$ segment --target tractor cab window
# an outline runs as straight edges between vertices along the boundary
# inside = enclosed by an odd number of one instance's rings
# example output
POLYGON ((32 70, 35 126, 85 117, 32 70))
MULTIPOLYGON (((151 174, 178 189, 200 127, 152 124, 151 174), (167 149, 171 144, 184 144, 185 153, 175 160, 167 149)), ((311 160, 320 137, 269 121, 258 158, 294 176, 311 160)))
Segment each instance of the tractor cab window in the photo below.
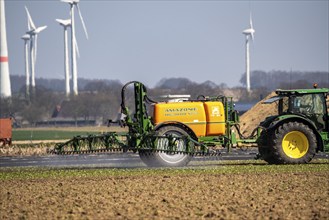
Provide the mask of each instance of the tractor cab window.
POLYGON ((324 103, 323 96, 322 94, 305 94, 307 95, 297 96, 291 101, 293 101, 292 106, 292 112, 297 113, 299 113, 307 115, 311 115, 315 114, 317 115, 321 115, 325 113, 324 103))
POLYGON ((325 98, 324 98, 323 94, 306 94, 301 96, 297 96, 292 99, 292 104, 291 108, 292 113, 296 113, 301 114, 307 117, 315 123, 315 124, 319 130, 325 129, 326 125, 324 118, 326 114, 325 98))

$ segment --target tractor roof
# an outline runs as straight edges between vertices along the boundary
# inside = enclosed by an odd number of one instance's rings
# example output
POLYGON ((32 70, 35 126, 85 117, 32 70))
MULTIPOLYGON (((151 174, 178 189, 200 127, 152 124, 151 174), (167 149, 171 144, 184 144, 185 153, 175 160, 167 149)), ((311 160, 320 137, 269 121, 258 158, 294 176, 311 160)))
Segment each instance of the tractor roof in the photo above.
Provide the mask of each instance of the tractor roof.
POLYGON ((278 89, 276 90, 276 94, 281 95, 299 95, 308 94, 325 93, 329 93, 329 88, 319 88, 315 89, 298 89, 286 90, 278 89))

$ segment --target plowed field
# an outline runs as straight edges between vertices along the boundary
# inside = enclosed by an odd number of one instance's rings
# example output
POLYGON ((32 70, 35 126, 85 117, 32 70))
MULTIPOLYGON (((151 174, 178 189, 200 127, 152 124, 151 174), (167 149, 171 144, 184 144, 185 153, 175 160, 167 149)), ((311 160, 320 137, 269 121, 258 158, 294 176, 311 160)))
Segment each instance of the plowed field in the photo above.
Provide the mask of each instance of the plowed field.
POLYGON ((70 170, 45 172, 41 170, 35 178, 32 173, 15 171, 14 177, 9 177, 12 171, 3 171, 0 180, 1 189, 0 198, 0 219, 204 219, 208 218, 217 219, 329 219, 329 169, 327 163, 296 166, 242 165, 244 171, 239 171, 239 166, 224 166, 210 170, 190 169, 141 170, 135 171, 124 170, 110 171, 106 170, 80 171, 75 176, 70 170), (257 172, 259 166, 264 166, 257 172), (62 175, 61 171, 67 173, 62 175))

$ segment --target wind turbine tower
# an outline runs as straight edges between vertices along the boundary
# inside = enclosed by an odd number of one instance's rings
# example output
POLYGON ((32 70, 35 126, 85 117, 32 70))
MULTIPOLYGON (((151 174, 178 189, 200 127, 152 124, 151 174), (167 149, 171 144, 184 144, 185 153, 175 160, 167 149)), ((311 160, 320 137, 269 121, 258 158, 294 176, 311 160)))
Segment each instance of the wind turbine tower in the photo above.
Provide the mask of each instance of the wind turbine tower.
POLYGON ((25 7, 28 19, 28 31, 25 33, 28 34, 30 37, 30 58, 31 76, 31 82, 32 92, 36 91, 35 90, 35 67, 37 55, 37 44, 38 34, 42 31, 48 27, 46 26, 36 27, 33 21, 27 8, 28 7, 25 7))
POLYGON ((0 64, 1 68, 0 77, 0 97, 9 98, 11 97, 11 87, 9 70, 8 55, 7 42, 6 31, 5 10, 5 5, 4 0, 0 0, 0 31, 1 35, 0 54, 0 64))
POLYGON ((255 31, 253 27, 252 21, 252 17, 250 12, 250 18, 249 23, 250 21, 250 27, 242 32, 245 35, 246 39, 246 47, 245 51, 246 61, 246 85, 247 91, 249 94, 250 90, 250 52, 249 48, 250 40, 254 40, 254 35, 255 31))
POLYGON ((62 2, 69 3, 70 7, 71 23, 71 55, 72 69, 73 87, 73 91, 74 95, 78 95, 78 83, 77 78, 78 80, 77 67, 77 62, 76 58, 77 52, 77 46, 75 32, 75 15, 74 17, 75 7, 76 7, 80 17, 81 22, 83 26, 84 31, 86 35, 87 40, 88 39, 88 35, 86 27, 80 10, 78 4, 81 1, 77 0, 61 0, 62 2))
POLYGON ((71 26, 71 21, 69 18, 68 20, 56 19, 57 22, 62 26, 63 26, 64 30, 64 66, 65 76, 65 80, 66 96, 68 97, 70 94, 70 82, 69 65, 68 48, 68 41, 67 28, 71 26))
POLYGON ((29 54, 28 56, 29 49, 28 44, 30 39, 30 35, 26 34, 21 37, 24 41, 24 48, 25 66, 26 84, 26 98, 29 99, 30 95, 30 74, 29 69, 30 71, 29 62, 29 54))

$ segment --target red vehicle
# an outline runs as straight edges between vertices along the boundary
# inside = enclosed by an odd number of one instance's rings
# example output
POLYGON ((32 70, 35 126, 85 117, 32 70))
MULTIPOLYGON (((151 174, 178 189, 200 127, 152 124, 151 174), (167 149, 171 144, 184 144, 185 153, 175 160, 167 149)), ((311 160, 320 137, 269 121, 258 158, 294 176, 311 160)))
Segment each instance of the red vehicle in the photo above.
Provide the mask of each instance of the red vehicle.
POLYGON ((11 118, 0 118, 0 145, 11 145, 12 141, 12 122, 11 118))

